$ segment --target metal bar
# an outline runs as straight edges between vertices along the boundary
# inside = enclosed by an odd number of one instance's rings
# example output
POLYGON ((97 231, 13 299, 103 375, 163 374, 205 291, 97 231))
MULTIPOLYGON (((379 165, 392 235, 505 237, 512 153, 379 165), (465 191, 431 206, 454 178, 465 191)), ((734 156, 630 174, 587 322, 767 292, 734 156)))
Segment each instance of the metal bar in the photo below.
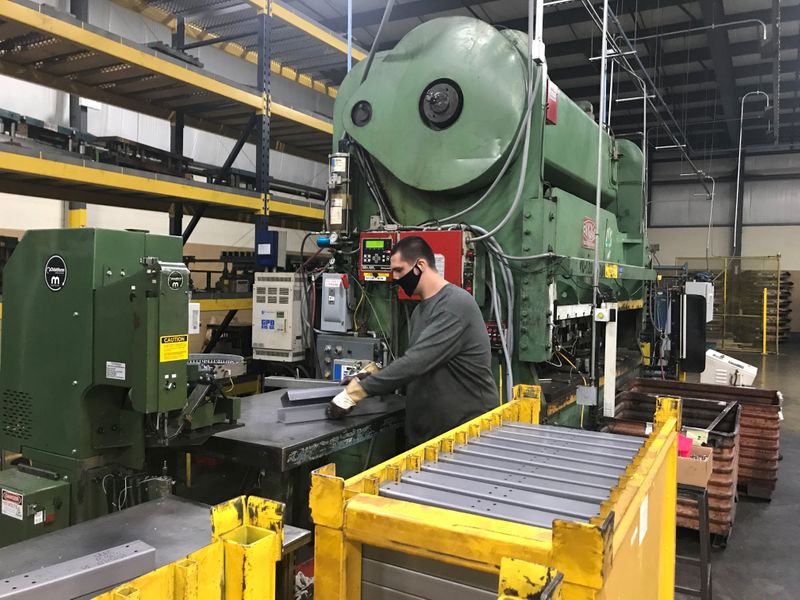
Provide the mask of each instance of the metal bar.
POLYGON ((304 404, 312 404, 325 402, 329 401, 343 389, 341 386, 335 386, 327 385, 322 387, 318 387, 295 389, 290 389, 283 393, 281 400, 285 407, 298 406, 304 404))
POLYGON ((603 440, 599 439, 575 436, 548 431, 541 431, 505 426, 497 429, 498 432, 505 432, 541 440, 551 440, 557 443, 565 443, 583 445, 599 448, 610 448, 620 450, 638 451, 644 443, 643 438, 639 444, 634 443, 627 440, 603 440))
POLYGON ((543 446, 534 446, 526 443, 493 438, 489 438, 484 435, 479 439, 471 440, 469 446, 477 445, 484 447, 514 451, 535 456, 552 456, 583 464, 595 466, 599 464, 624 469, 630 461, 624 458, 601 456, 587 456, 583 453, 543 446))
POLYGON ((189 223, 181 235, 182 235, 183 244, 185 245, 202 217, 206 211, 207 205, 203 204, 197 207, 189 223))
MULTIPOLYGON (((327 403, 302 406, 282 407, 277 410, 277 418, 278 422, 286 424, 302 423, 325 420, 327 419, 326 413, 327 403)), ((404 408, 405 404, 404 400, 391 398, 387 399, 381 397, 377 398, 367 398, 359 402, 348 416, 362 416, 366 415, 388 413, 404 408)))
MULTIPOLYGON (((604 0, 603 4, 601 47, 600 76, 598 133, 597 138, 595 213, 594 221, 595 225, 592 282, 592 307, 598 307, 598 303, 600 272, 600 227, 602 183, 603 137, 606 133, 604 129, 607 125, 606 112, 607 78, 608 32, 608 0, 604 0)), ((593 318, 591 322, 591 340, 590 379, 596 395, 599 384, 599 379, 597 375, 598 359, 598 321, 593 318)))
POLYGON ((237 33, 212 37, 182 45, 182 50, 188 50, 226 42, 251 36, 257 35, 257 31, 250 31, 242 33, 237 33))
POLYGON ((630 450, 637 451, 645 443, 643 438, 639 444, 631 443, 626 440, 617 442, 614 440, 604 441, 585 438, 581 439, 576 436, 571 436, 568 434, 560 434, 556 432, 518 429, 506 425, 492 430, 495 432, 520 436, 528 437, 540 440, 551 440, 557 443, 569 442, 571 444, 576 444, 589 446, 599 448, 606 448, 620 450, 630 450))
POLYGON ((353 30, 352 15, 353 17, 352 8, 352 0, 347 0, 347 72, 349 73, 352 68, 352 52, 353 48, 352 43, 352 34, 353 30))
POLYGON ((709 425, 705 429, 711 431, 738 405, 736 402, 728 402, 725 407, 709 425))
POLYGON ((226 158, 226 159, 216 176, 214 180, 218 183, 230 174, 231 168, 235 160, 247 141, 253 128, 255 125, 258 117, 254 112, 245 127, 226 158))
POLYGON ((366 584, 363 597, 375 600, 382 598, 396 599, 398 594, 407 594, 409 599, 432 598, 452 598, 457 597, 461 600, 496 600, 497 593, 463 584, 459 580, 442 577, 367 558, 363 558, 362 567, 362 585, 366 584))
POLYGON ((450 564, 376 546, 362 545, 362 558, 380 563, 400 567, 409 571, 426 574, 434 577, 458 582, 473 588, 489 591, 496 594, 491 598, 495 599, 498 585, 498 574, 484 572, 469 568, 450 564))
POLYGON ((312 387, 320 387, 324 385, 339 388, 340 386, 339 382, 321 379, 303 379, 281 376, 268 376, 263 379, 264 387, 276 388, 305 389, 312 387))
POLYGON ((238 311, 236 308, 232 310, 229 310, 223 320, 217 328, 213 330, 212 336, 205 348, 203 349, 203 353, 207 354, 212 352, 221 337, 225 332, 238 311))
MULTIPOLYGON (((736 139, 735 114, 735 105, 737 96, 736 83, 733 74, 733 64, 728 37, 728 32, 715 23, 719 19, 725 20, 724 3, 713 0, 700 0, 701 13, 706 26, 698 29, 707 29, 707 39, 710 50, 717 86, 730 141, 732 142, 736 139)), ((766 34, 766 26, 764 26, 764 34, 766 34)))
POLYGON ((563 515, 567 517, 589 519, 599 513, 599 502, 590 502, 565 498, 544 493, 531 491, 504 485, 459 478, 452 475, 427 471, 411 471, 404 474, 401 479, 401 483, 407 483, 433 490, 449 491, 456 490, 458 494, 487 500, 493 502, 519 506, 523 508, 531 508, 563 515))
POLYGON ((556 426, 541 424, 534 425, 524 423, 515 422, 503 424, 506 426, 529 430, 546 431, 567 434, 577 437, 586 437, 605 440, 613 440, 617 441, 628 440, 637 445, 642 445, 642 439, 635 436, 620 434, 613 434, 601 432, 582 430, 560 426, 556 426))
POLYGON ((494 472, 528 476, 558 483, 571 483, 589 488, 603 493, 608 491, 618 482, 618 477, 614 475, 588 473, 572 468, 568 468, 554 464, 536 464, 529 462, 523 465, 506 463, 503 459, 493 457, 487 454, 463 453, 460 449, 451 454, 440 454, 438 464, 454 465, 465 468, 476 468, 487 469, 494 472))
POLYGON ((511 471, 503 473, 493 469, 438 461, 421 465, 421 470, 451 475, 464 479, 479 481, 487 483, 507 485, 515 488, 578 500, 590 502, 601 502, 608 498, 608 494, 598 488, 579 485, 568 481, 559 481, 549 478, 528 476, 511 471))
POLYGON ((572 460, 559 457, 548 454, 523 452, 471 443, 471 445, 455 449, 455 453, 461 455, 473 455, 489 457, 518 464, 531 465, 531 455, 537 455, 537 464, 548 466, 558 467, 566 471, 573 471, 577 473, 585 473, 590 472, 596 475, 606 476, 616 481, 625 470, 621 467, 602 465, 592 465, 590 470, 572 460))
MULTIPOLYGON (((459 493, 430 489, 406 483, 389 482, 381 486, 379 494, 383 497, 443 508, 473 514, 492 517, 508 521, 550 529, 554 520, 562 518, 560 514, 531 508, 527 508, 466 496, 459 493)), ((586 522, 588 519, 571 518, 572 521, 586 522)))
POLYGON ((257 121, 258 129, 256 138, 256 190, 263 195, 265 215, 268 211, 267 203, 268 199, 270 167, 269 161, 270 147, 270 40, 271 17, 266 11, 259 13, 257 17, 258 39, 257 87, 264 100, 264 109, 262 114, 257 115, 257 121))
POLYGON ((169 213, 169 234, 175 236, 181 236, 182 232, 183 205, 179 203, 172 203, 169 213))
POLYGON ((26 573, 0 580, 0 600, 35 600, 43 598, 73 598, 93 594, 156 569, 156 549, 138 540, 92 554, 26 573))
POLYGON ((594 457, 602 458, 615 459, 628 462, 635 456, 636 451, 627 451, 619 449, 594 449, 580 448, 564 445, 563 441, 559 444, 554 441, 546 442, 542 440, 530 439, 520 436, 515 436, 513 433, 505 432, 486 431, 481 434, 481 440, 487 439, 505 444, 512 444, 516 447, 534 450, 541 448, 552 452, 561 451, 574 455, 583 459, 590 460, 594 457))

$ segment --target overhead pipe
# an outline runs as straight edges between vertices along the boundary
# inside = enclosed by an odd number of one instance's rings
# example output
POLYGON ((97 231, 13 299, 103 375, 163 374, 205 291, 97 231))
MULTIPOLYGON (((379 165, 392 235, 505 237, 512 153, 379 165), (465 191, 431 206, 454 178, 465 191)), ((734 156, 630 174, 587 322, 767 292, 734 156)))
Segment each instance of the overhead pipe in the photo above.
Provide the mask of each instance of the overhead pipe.
POLYGON ((765 41, 768 39, 767 28, 766 24, 761 19, 743 19, 745 20, 729 21, 722 23, 685 29, 633 38, 635 43, 645 40, 685 35, 684 34, 688 35, 699 32, 756 23, 762 28, 762 40, 765 41))
POLYGON ((752 95, 763 95, 766 100, 766 105, 765 110, 770 108, 770 102, 768 94, 761 90, 749 91, 742 97, 740 105, 740 121, 738 147, 736 190, 734 213, 733 248, 733 256, 737 256, 736 252, 738 248, 737 243, 737 237, 736 233, 739 227, 739 211, 740 189, 742 166, 742 146, 743 132, 744 110, 744 105, 747 98, 752 95))
MULTIPOLYGON (((604 127, 607 123, 607 85, 608 23, 608 0, 603 0, 600 72, 600 94, 597 145, 597 164, 595 207, 595 230, 593 268, 592 303, 593 308, 597 306, 599 291, 599 273, 600 243, 599 239, 601 206, 603 143, 603 137, 606 133, 604 127)), ((592 318, 590 376, 593 386, 598 386, 597 369, 597 321, 592 318)))

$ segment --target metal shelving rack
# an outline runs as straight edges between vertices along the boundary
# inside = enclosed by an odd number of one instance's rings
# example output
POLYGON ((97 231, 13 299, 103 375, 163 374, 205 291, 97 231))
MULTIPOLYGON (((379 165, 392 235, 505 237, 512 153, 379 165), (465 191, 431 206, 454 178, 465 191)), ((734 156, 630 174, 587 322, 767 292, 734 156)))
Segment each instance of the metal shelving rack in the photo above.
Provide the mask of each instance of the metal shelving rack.
MULTIPOLYGON (((274 72, 335 97, 330 68, 336 61, 330 55, 332 51, 344 69, 347 43, 336 35, 287 8, 267 0, 144 1, 118 1, 152 17, 158 12, 162 23, 173 20, 173 48, 140 45, 93 26, 73 16, 27 0, 5 0, 0 3, 0 73, 171 122, 171 152, 183 155, 183 132, 185 125, 234 138, 238 141, 217 174, 216 181, 224 179, 245 142, 253 142, 257 148, 255 192, 78 160, 22 149, 0 150, 0 182, 7 191, 61 199, 170 211, 170 232, 188 238, 201 216, 251 220, 256 214, 267 213, 288 226, 315 226, 324 215, 320 203, 298 201, 290 197, 270 198, 269 147, 323 162, 331 146, 332 123, 328 120, 270 100, 270 75, 274 72), (210 73, 181 58, 182 51, 210 43, 226 49, 238 48, 238 55, 257 64, 257 80, 254 86, 243 85, 210 73), (299 43, 288 32, 297 29, 307 42, 299 43), (191 221, 183 228, 183 214, 191 215, 191 221)), ((87 0, 72 0, 73 13, 86 15, 87 0)), ((354 58, 363 58, 363 50, 353 49, 354 58)))

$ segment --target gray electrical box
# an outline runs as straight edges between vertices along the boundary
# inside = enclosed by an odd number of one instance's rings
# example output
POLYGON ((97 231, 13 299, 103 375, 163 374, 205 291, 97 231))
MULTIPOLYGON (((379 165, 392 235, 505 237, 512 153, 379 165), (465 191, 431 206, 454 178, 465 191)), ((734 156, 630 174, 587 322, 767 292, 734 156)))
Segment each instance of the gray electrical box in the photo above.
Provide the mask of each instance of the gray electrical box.
POLYGON ((352 294, 347 275, 336 273, 323 273, 322 278, 321 311, 320 327, 322 331, 335 332, 346 332, 352 329, 352 316, 350 308, 352 294))
POLYGON ((338 381, 345 377, 353 374, 371 361, 373 361, 384 367, 387 360, 384 341, 380 338, 319 334, 316 341, 316 354, 318 358, 318 377, 338 381))

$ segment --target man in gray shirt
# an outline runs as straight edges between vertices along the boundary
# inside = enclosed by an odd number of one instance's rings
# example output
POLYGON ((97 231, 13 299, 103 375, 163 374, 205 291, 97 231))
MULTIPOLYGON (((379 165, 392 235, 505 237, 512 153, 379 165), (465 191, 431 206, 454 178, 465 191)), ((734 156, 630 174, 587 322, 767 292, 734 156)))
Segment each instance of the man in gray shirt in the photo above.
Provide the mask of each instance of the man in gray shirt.
POLYGON ((390 393, 399 388, 406 386, 406 437, 411 446, 418 445, 494 408, 499 405, 498 392, 491 369, 491 348, 483 317, 472 295, 461 288, 449 283, 436 271, 434 254, 428 243, 417 235, 403 239, 394 246, 391 255, 391 270, 396 283, 409 295, 418 295, 421 299, 410 319, 410 344, 405 354, 379 371, 363 373, 349 382, 344 390, 331 401, 327 411, 330 418, 343 418, 362 398, 390 393))

